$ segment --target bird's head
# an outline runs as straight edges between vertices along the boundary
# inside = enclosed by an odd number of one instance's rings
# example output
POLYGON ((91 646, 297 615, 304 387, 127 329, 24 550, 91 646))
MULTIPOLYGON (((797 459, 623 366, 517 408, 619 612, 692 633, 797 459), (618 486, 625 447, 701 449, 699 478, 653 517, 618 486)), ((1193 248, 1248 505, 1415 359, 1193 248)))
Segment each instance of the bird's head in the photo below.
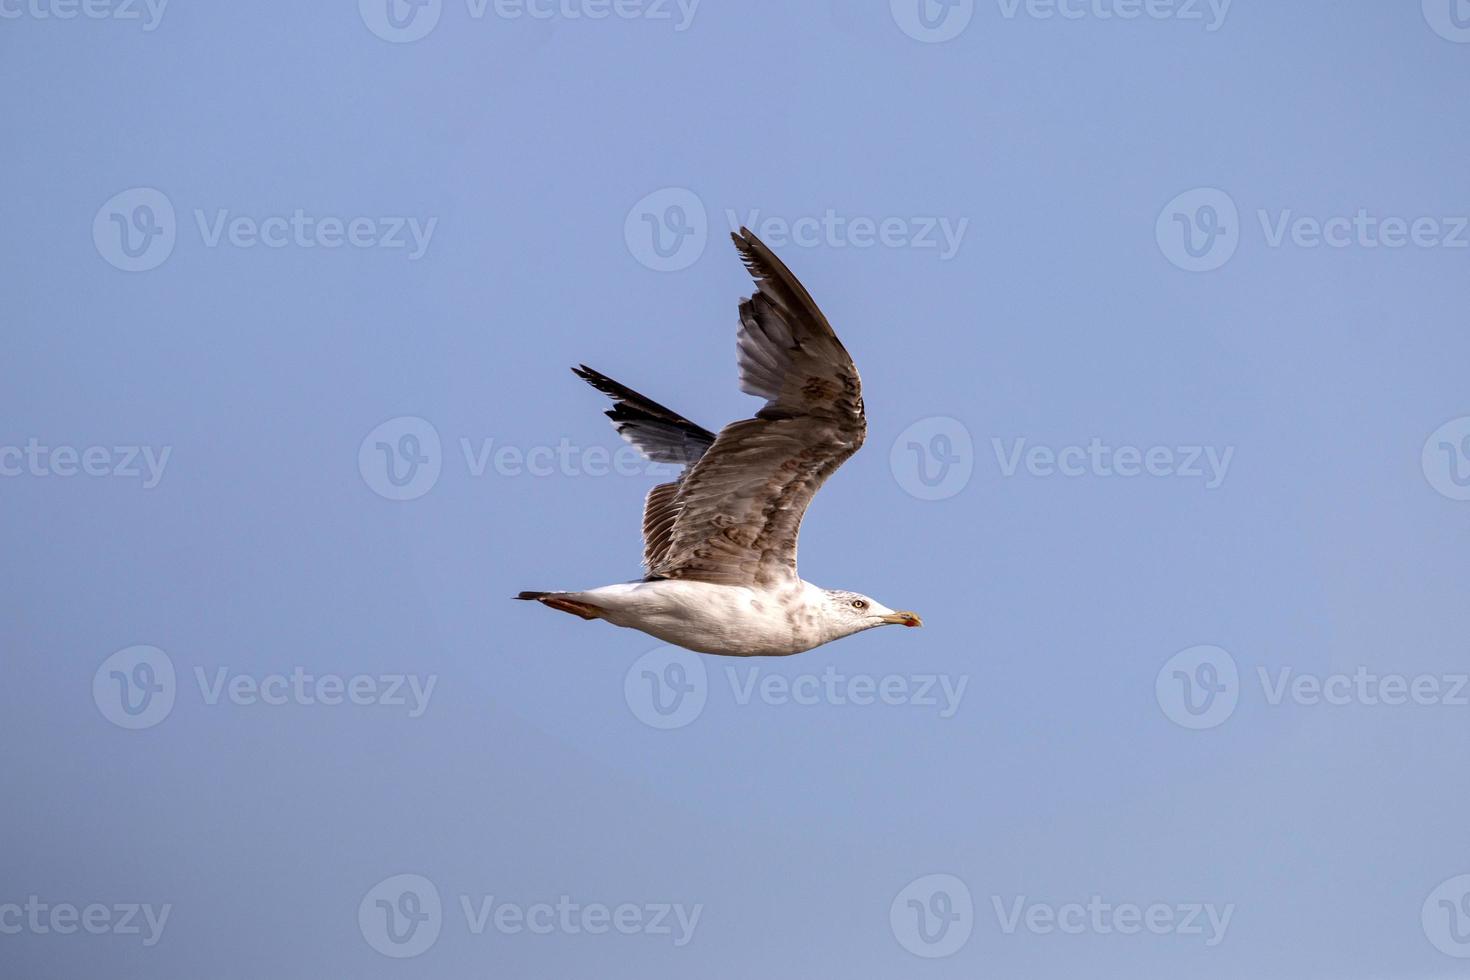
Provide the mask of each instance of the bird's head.
POLYGON ((902 625, 908 627, 922 627, 922 621, 916 613, 909 611, 896 611, 867 596, 853 592, 828 590, 829 614, 832 621, 837 624, 848 634, 883 625, 902 625))

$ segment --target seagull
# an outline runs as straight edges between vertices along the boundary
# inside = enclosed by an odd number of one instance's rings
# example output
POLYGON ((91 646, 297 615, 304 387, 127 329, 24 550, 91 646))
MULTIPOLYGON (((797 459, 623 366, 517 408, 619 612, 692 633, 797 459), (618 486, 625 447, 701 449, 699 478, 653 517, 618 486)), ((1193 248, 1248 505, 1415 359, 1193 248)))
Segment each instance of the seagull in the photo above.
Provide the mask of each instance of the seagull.
POLYGON ((695 652, 733 656, 786 656, 882 625, 922 626, 917 613, 894 610, 858 592, 822 588, 801 579, 797 571, 798 531, 815 491, 865 442, 866 422, 859 375, 848 352, 803 285, 762 241, 744 227, 731 237, 756 285, 755 294, 740 301, 737 346, 740 389, 766 401, 753 418, 732 422, 716 434, 583 364, 572 371, 615 402, 606 413, 621 436, 652 461, 683 466, 676 479, 650 489, 643 510, 644 580, 578 591, 524 591, 514 598, 537 601, 556 610, 633 629, 695 652))

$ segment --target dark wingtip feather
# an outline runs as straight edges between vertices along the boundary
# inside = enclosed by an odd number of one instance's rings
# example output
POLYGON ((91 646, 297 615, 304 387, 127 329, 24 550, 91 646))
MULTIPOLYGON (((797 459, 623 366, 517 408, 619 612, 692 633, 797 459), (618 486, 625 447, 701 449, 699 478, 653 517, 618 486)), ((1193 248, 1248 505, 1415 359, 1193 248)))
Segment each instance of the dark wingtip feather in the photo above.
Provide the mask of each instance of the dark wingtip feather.
POLYGON ((758 284, 761 293, 778 305, 792 312, 806 317, 817 333, 836 340, 836 336, 826 318, 804 286, 777 255, 746 227, 742 226, 738 233, 732 231, 732 238, 748 271, 758 284))

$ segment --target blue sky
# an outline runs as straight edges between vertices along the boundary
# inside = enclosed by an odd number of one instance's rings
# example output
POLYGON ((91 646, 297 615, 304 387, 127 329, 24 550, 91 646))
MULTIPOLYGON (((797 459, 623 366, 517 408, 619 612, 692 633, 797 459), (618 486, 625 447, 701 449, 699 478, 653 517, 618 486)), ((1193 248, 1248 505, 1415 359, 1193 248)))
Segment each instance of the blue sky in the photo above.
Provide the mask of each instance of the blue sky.
POLYGON ((3 770, 0 959, 16 977, 612 976, 1447 977, 1470 970, 1470 832, 1463 826, 1470 517, 1468 136, 1457 97, 1470 79, 1470 4, 1147 0, 846 0, 808 4, 561 0, 205 5, 0 1, 0 111, 7 123, 0 443, 3 770), (628 453, 601 415, 604 400, 566 370, 583 361, 714 429, 759 407, 735 387, 735 304, 750 286, 726 234, 743 221, 768 240, 824 308, 863 372, 869 442, 819 494, 803 529, 802 576, 922 613, 924 630, 879 629, 787 660, 738 661, 672 652, 646 636, 508 601, 517 590, 598 586, 639 575, 639 505, 659 474, 628 453))

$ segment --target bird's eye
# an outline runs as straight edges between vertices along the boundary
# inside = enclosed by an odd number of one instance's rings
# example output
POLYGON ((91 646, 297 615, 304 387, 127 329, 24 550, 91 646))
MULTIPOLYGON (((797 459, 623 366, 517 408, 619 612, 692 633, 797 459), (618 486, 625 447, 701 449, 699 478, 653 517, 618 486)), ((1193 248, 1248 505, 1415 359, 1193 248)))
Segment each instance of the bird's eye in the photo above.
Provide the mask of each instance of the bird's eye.
POLYGON ((854 599, 851 604, 853 608, 861 610, 867 608, 867 602, 861 599, 854 599))

